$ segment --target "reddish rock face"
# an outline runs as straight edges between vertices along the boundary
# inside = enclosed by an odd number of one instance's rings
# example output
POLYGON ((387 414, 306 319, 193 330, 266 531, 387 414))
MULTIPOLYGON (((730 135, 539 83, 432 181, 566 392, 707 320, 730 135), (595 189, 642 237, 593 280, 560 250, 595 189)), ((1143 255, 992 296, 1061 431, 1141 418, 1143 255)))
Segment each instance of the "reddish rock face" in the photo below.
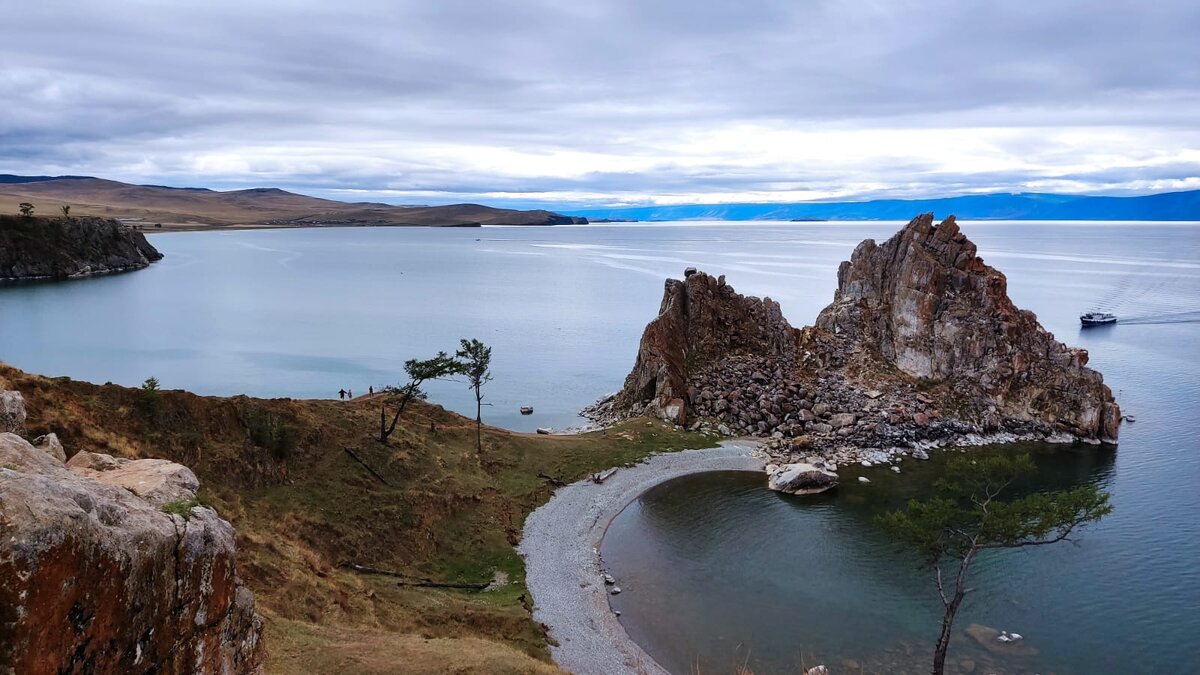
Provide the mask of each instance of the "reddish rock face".
POLYGON ((690 273, 683 281, 667 279, 659 316, 648 325, 642 337, 636 363, 615 403, 617 409, 638 411, 681 425, 687 421, 687 411, 694 402, 688 387, 689 374, 721 358, 740 353, 786 357, 794 351, 795 335, 775 301, 738 295, 725 281, 702 273, 690 273))
POLYGON ((1002 414, 1024 420, 1040 420, 1064 425, 1082 436, 1117 439, 1120 412, 1100 373, 1085 367, 1089 357, 1085 350, 1068 348, 1042 327, 1032 312, 1018 309, 1008 297, 1006 277, 976 256, 976 247, 960 231, 953 216, 934 226, 933 215, 924 213, 880 246, 867 239, 856 248, 850 260, 841 264, 838 274, 839 286, 833 303, 819 314, 816 326, 847 342, 873 347, 885 362, 920 380, 952 383, 960 398, 987 398, 1002 414))
MULTIPOLYGON (((14 434, 0 434, 0 583, 0 663, 18 673, 258 673, 262 667, 261 619, 255 614, 253 596, 235 575, 234 529, 210 508, 193 506, 186 517, 171 514, 127 488, 80 475, 14 434)), ((125 464, 132 472, 138 468, 136 460, 125 464)))
POLYGON ((711 417, 741 433, 797 437, 810 433, 817 446, 888 447, 958 435, 1003 433, 1023 437, 1066 433, 1116 442, 1121 413, 1100 373, 1086 367, 1088 352, 1066 347, 1040 326, 1034 313, 1016 308, 1008 297, 1005 276, 982 262, 973 243, 960 232, 953 216, 935 226, 932 213, 917 217, 882 245, 866 239, 839 268, 837 295, 811 328, 792 329, 772 300, 741 296, 719 279, 694 271, 683 280, 667 280, 660 312, 643 333, 635 366, 616 398, 595 408, 602 416, 649 414, 683 425, 691 414, 711 417), (856 415, 866 409, 872 413, 860 421, 856 415))

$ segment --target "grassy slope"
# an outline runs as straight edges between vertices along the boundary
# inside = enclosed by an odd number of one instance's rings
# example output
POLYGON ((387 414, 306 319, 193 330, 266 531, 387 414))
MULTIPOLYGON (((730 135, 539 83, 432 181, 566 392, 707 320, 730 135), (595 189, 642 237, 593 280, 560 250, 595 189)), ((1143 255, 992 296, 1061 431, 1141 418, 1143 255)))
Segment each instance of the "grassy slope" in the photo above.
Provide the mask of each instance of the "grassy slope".
POLYGON ((522 562, 514 550, 526 514, 548 499, 553 490, 539 472, 568 483, 607 466, 637 461, 651 452, 712 445, 712 440, 643 421, 580 437, 544 437, 485 429, 483 457, 475 454, 472 422, 435 406, 419 404, 386 447, 371 438, 378 423, 378 400, 334 401, 200 397, 183 391, 161 391, 154 412, 138 406, 137 390, 29 375, 0 364, 0 387, 22 390, 30 413, 29 435, 57 431, 69 453, 85 449, 132 457, 165 457, 190 465, 202 480, 201 500, 214 506, 238 531, 240 573, 254 592, 267 622, 271 672, 550 672, 545 632, 527 611, 522 562), (514 582, 491 593, 399 587, 392 577, 356 574, 338 566, 346 561, 442 581, 486 582, 499 570, 514 582), (295 448, 262 439, 271 425, 294 432, 295 448), (383 485, 343 451, 349 446, 389 482, 383 485))

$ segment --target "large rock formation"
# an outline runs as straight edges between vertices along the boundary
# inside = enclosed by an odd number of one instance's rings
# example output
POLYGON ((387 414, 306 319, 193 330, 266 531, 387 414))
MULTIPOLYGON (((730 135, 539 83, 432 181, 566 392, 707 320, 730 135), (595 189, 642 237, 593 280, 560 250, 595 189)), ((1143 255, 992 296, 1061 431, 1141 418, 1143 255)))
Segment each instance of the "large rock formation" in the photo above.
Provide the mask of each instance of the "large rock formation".
POLYGON ((0 281, 50 279, 63 279, 141 269, 162 258, 162 254, 151 245, 142 233, 117 221, 93 217, 59 218, 0 216, 0 281))
POLYGON ((1065 347, 1044 330, 1031 312, 1017 309, 1008 298, 1004 275, 983 263, 952 217, 935 227, 931 213, 916 218, 881 246, 865 240, 840 267, 835 301, 821 312, 815 326, 797 330, 786 324, 775 302, 740 296, 720 280, 699 272, 668 282, 659 316, 646 327, 635 366, 619 395, 587 412, 603 419, 648 413, 682 425, 697 416, 726 432, 770 436, 781 455, 817 452, 838 461, 886 461, 891 452, 946 444, 1029 439, 1115 441, 1121 413, 1100 374, 1086 367, 1087 351, 1065 347))
POLYGON ((960 406, 984 398, 1002 414, 1018 419, 1058 424, 1079 435, 1116 440, 1121 413, 1100 373, 1086 367, 1088 351, 1069 348, 1040 326, 1034 313, 1016 308, 1007 296, 1007 278, 976 255, 976 246, 962 234, 953 216, 934 226, 932 213, 917 218, 881 246, 870 240, 863 241, 838 271, 839 286, 833 303, 820 313, 815 326, 839 336, 842 341, 877 348, 879 358, 916 379, 947 384, 960 406))
POLYGON ((235 576, 234 529, 209 508, 195 504, 196 477, 185 467, 161 460, 122 460, 90 453, 73 464, 91 468, 76 470, 14 434, 0 434, 0 664, 6 673, 256 673, 262 670, 261 621, 255 612, 253 595, 235 576))
POLYGON ((690 270, 683 281, 667 279, 658 317, 648 325, 642 337, 635 365, 614 403, 617 409, 656 416, 680 424, 686 422, 688 409, 694 401, 695 392, 689 392, 690 375, 714 360, 737 354, 770 355, 784 360, 793 352, 794 331, 783 317, 779 305, 769 298, 761 299, 739 295, 724 280, 690 270))

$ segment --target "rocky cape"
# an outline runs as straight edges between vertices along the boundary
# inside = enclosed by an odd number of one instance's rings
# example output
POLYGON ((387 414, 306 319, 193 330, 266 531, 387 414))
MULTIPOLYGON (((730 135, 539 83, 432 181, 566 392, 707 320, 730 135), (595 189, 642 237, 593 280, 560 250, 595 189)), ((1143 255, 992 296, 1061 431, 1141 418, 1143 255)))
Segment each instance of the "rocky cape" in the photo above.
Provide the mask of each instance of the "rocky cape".
MULTIPOLYGON (((682 280, 668 279, 659 315, 645 329, 634 366, 621 391, 583 413, 601 423, 637 415, 657 416, 675 424, 769 438, 765 445, 778 465, 801 463, 811 465, 788 476, 815 475, 827 488, 829 478, 820 472, 848 462, 882 463, 944 445, 967 445, 1024 440, 1116 442, 1121 412, 1101 374, 1087 367, 1088 352, 1061 344, 1039 324, 1034 313, 1016 308, 1008 297, 1006 276, 983 262, 952 216, 938 224, 928 213, 915 218, 884 244, 865 239, 839 268, 835 300, 820 313, 814 326, 798 329, 788 325, 775 301, 739 295, 724 280, 689 269, 682 280)), ((802 491, 815 487, 801 481, 782 481, 802 491)))
POLYGON ((263 665, 262 621, 256 613, 254 598, 235 573, 235 538, 232 526, 194 499, 200 483, 187 467, 161 459, 132 460, 82 451, 64 463, 65 453, 55 434, 46 434, 32 444, 5 429, 19 430, 24 417, 19 394, 0 391, 8 410, 0 430, 0 636, 0 671, 22 673, 119 673, 142 672, 260 673, 263 665))
POLYGON ((59 218, 0 216, 0 281, 64 279, 127 271, 144 268, 163 257, 147 240, 142 233, 115 220, 89 217, 59 218))

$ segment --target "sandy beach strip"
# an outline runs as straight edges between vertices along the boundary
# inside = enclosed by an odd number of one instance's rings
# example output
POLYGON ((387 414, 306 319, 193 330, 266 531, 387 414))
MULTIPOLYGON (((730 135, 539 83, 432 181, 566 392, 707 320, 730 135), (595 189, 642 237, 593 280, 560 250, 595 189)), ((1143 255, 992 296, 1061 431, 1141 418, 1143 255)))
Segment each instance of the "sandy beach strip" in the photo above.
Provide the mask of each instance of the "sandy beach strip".
POLYGON ((632 468, 622 468, 600 485, 586 479, 558 489, 552 499, 527 517, 518 551, 526 564, 526 584, 534 601, 534 618, 549 627, 549 635, 559 644, 550 648, 553 659, 562 668, 578 675, 663 674, 668 673, 629 637, 608 604, 599 549, 608 525, 626 506, 651 487, 679 476, 708 471, 729 470, 762 471, 763 460, 753 455, 759 444, 751 441, 726 441, 716 448, 659 454, 632 468))

